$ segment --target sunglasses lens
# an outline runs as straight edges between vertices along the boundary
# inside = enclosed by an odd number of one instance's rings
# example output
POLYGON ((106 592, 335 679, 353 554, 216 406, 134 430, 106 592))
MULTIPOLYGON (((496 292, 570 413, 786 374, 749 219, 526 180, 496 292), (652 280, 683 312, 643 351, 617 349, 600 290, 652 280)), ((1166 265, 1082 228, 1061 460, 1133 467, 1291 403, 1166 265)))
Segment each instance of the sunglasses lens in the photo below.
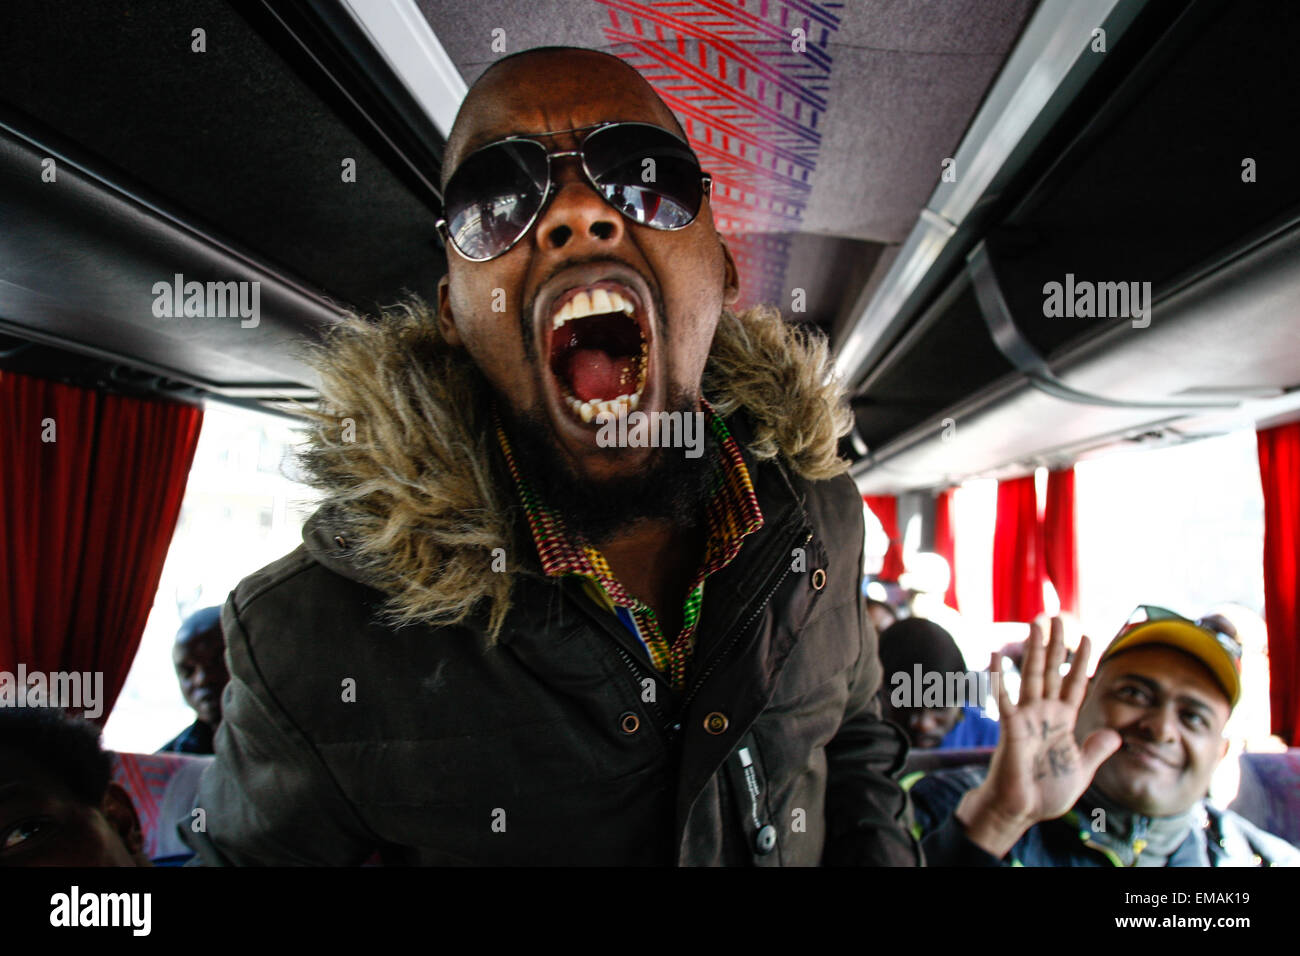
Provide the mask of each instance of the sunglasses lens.
POLYGON ((678 229, 690 224, 699 212, 703 194, 701 169, 693 153, 687 145, 665 131, 648 126, 630 124, 613 126, 591 133, 583 147, 587 168, 606 201, 635 222, 660 229, 678 229))
POLYGON ((502 254, 525 232, 542 204, 547 186, 547 162, 545 149, 536 143, 521 141, 491 145, 473 154, 462 163, 447 184, 444 201, 448 232, 457 249, 469 259, 484 260, 502 254))

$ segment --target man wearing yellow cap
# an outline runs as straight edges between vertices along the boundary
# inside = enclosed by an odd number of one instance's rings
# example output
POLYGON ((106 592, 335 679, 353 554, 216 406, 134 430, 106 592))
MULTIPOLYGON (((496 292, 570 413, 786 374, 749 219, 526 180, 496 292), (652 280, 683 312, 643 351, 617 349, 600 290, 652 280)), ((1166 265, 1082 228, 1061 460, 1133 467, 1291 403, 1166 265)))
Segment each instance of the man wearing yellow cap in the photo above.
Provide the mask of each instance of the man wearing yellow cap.
POLYGON ((1222 731, 1240 695, 1240 644, 1209 620, 1196 623, 1159 608, 1143 607, 1104 651, 1092 680, 1087 680, 1088 638, 1084 638, 1066 677, 1060 675, 1066 654, 1060 621, 1055 619, 1045 648, 1039 628, 1032 627, 1025 654, 1020 702, 1014 706, 1000 685, 1001 739, 987 770, 968 768, 931 774, 909 781, 918 833, 930 865, 1138 866, 1300 865, 1300 851, 1229 811, 1217 809, 1204 800, 1212 774, 1229 748, 1222 731))

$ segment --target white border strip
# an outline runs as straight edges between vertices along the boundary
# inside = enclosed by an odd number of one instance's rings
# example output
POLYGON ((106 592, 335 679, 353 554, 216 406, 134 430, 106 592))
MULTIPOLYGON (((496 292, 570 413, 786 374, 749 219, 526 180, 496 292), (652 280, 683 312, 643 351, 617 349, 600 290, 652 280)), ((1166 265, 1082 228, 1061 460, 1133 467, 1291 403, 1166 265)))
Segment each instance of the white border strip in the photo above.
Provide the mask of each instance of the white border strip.
POLYGON ((341 0, 341 5, 371 42, 444 137, 448 137, 458 109, 467 92, 467 85, 430 26, 413 0, 341 0))

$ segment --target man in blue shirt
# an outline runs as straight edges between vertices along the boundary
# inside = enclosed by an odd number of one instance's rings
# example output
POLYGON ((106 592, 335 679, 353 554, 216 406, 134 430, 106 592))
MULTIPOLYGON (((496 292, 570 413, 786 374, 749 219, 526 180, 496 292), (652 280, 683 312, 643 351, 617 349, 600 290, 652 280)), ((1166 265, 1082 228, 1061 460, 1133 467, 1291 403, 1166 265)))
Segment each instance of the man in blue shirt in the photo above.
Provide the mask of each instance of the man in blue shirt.
POLYGON ((879 647, 883 676, 880 694, 884 717, 903 728, 914 749, 964 749, 996 746, 999 732, 998 723, 984 715, 979 697, 969 694, 970 687, 978 688, 987 684, 968 671, 963 657, 953 638, 945 629, 929 620, 913 617, 899 621, 882 631, 879 647))

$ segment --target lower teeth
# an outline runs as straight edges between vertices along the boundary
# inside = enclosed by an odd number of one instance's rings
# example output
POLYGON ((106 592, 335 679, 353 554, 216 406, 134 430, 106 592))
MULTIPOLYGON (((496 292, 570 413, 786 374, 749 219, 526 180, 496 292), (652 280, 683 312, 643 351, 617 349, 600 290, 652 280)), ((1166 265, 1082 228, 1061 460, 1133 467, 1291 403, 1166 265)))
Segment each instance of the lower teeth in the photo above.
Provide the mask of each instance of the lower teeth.
POLYGON ((608 400, 582 402, 572 395, 566 394, 564 399, 569 408, 585 423, 591 423, 598 415, 622 416, 636 410, 639 405, 640 392, 631 395, 625 394, 608 400))

